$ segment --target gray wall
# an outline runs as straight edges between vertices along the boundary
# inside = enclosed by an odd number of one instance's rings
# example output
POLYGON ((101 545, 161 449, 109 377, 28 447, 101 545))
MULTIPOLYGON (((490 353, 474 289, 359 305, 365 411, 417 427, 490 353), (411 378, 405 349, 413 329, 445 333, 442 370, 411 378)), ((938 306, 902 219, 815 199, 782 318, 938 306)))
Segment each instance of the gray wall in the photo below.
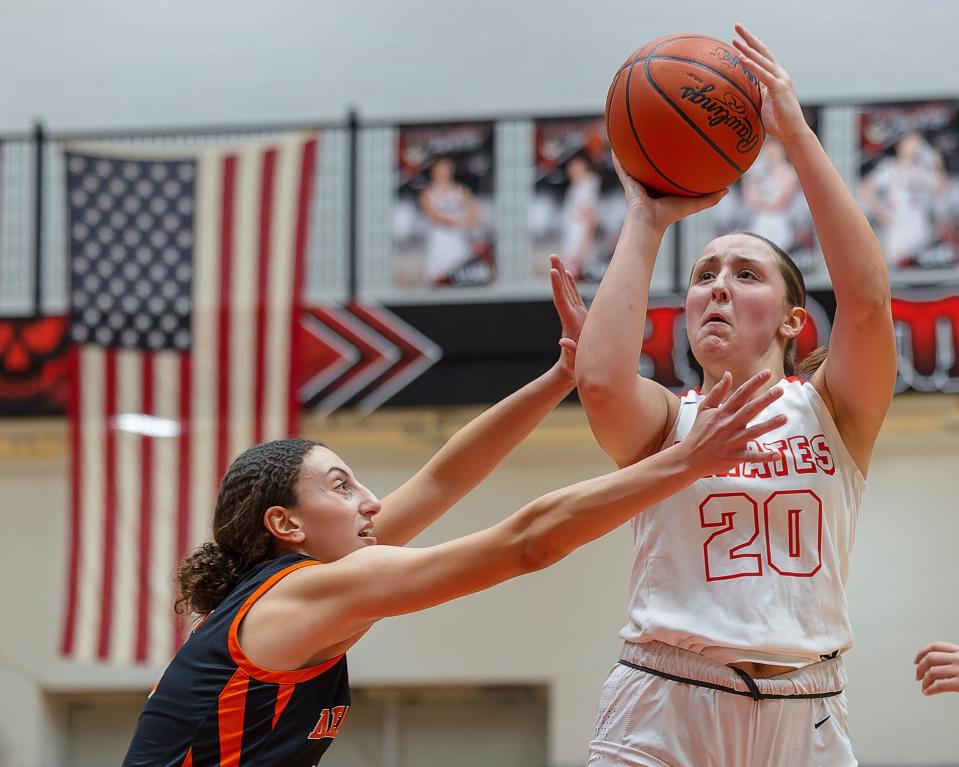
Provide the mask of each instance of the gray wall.
POLYGON ((0 129, 23 129, 39 115, 56 128, 278 120, 342 116, 351 104, 365 115, 391 118, 470 114, 600 111, 611 76, 630 51, 662 34, 692 30, 729 39, 734 21, 746 21, 767 41, 790 72, 807 101, 959 94, 954 35, 959 26, 959 4, 945 0, 916 0, 906 5, 868 0, 808 0, 802 3, 599 0, 587 4, 565 0, 406 1, 358 0, 249 2, 173 0, 163 3, 80 0, 6 0, 0 7, 0 68, 4 72, 0 129))
MULTIPOLYGON (((857 644, 847 656, 852 735, 859 759, 866 765, 959 764, 955 725, 959 718, 959 694, 924 698, 913 678, 912 658, 920 647, 939 638, 959 642, 959 613, 955 608, 955 585, 959 580, 955 548, 959 535, 959 433, 955 395, 899 398, 894 406, 875 453, 851 568, 849 595, 857 644)), ((631 555, 628 531, 622 528, 549 569, 427 612, 381 622, 351 652, 351 678, 360 687, 524 685, 548 690, 548 764, 581 765, 600 685, 618 654, 617 632, 623 622, 631 555)), ((20 457, 0 461, 0 583, 0 611, 6 623, 0 635, 0 755, 2 767, 55 767, 72 764, 57 751, 70 727, 55 703, 64 696, 95 690, 114 692, 148 689, 161 669, 130 671, 78 667, 56 660, 65 569, 67 494, 65 427, 61 424, 40 425, 0 421, 0 456, 15 446, 20 457)), ((485 527, 540 493, 611 468, 595 446, 578 407, 558 410, 483 486, 415 542, 421 546, 485 527)), ((306 432, 330 441, 373 490, 383 495, 412 473, 467 415, 457 413, 380 413, 359 425, 349 414, 306 424, 306 432)), ((104 727, 104 749, 116 728, 104 727)))

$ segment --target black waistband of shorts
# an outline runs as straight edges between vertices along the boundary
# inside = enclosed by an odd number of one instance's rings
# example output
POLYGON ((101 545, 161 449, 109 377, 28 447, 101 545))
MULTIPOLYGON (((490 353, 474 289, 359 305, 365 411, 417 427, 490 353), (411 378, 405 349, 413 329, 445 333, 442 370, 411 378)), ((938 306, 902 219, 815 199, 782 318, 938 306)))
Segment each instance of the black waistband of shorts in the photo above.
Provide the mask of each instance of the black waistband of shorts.
POLYGON ((739 690, 733 687, 695 679, 683 677, 620 659, 618 663, 630 668, 654 675, 668 680, 716 690, 750 698, 757 700, 784 699, 819 699, 833 697, 841 694, 843 689, 818 693, 775 694, 762 692, 752 677, 744 671, 735 667, 730 667, 741 678, 749 690, 739 690))

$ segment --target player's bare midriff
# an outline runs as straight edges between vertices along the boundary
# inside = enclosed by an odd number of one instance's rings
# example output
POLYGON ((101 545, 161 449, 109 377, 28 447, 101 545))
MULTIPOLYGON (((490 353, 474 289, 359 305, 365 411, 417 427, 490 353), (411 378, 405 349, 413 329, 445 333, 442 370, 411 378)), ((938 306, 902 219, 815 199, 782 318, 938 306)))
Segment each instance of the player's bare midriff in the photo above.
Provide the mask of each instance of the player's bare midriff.
POLYGON ((729 664, 730 667, 737 668, 743 671, 753 678, 764 679, 770 678, 796 670, 794 667, 760 663, 746 662, 729 664))

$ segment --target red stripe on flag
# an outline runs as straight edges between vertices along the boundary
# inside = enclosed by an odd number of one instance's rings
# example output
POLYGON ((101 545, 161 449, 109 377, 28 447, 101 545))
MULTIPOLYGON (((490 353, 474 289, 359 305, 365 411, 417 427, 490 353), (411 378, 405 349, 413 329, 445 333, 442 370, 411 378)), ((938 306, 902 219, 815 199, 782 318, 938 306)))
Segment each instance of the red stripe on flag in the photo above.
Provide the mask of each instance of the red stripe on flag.
POLYGON ((113 348, 105 349, 104 378, 105 410, 103 414, 104 473, 104 521, 103 572, 100 603, 101 615, 98 642, 97 657, 104 660, 108 658, 110 651, 113 602, 118 493, 117 488, 118 477, 116 461, 116 435, 113 420, 116 415, 117 401, 117 351, 113 348))
POLYGON ((277 150, 271 148, 263 155, 260 209, 260 218, 256 312, 256 343, 254 365, 254 440, 257 445, 263 441, 263 426, 265 387, 266 326, 268 313, 269 285, 274 187, 277 150))
POLYGON ((291 289, 290 334, 289 340, 290 350, 290 366, 287 391, 288 417, 287 434, 294 437, 298 432, 298 421, 299 403, 297 397, 296 382, 300 380, 302 335, 298 331, 299 321, 303 306, 303 279, 305 271, 305 257, 308 238, 309 210, 314 178, 316 160, 317 140, 313 139, 303 144, 297 207, 293 278, 291 289))
MULTIPOLYGON (((139 541, 140 543, 135 660, 141 662, 146 659, 149 635, 149 617, 152 606, 149 583, 150 579, 151 565, 153 509, 153 457, 154 437, 146 436, 141 439, 141 483, 140 532, 139 541)), ((154 415, 154 355, 150 353, 143 356, 142 386, 142 413, 149 415, 154 415)))
MULTIPOLYGON (((191 355, 185 352, 180 359, 179 404, 180 434, 178 438, 178 484, 174 542, 175 572, 186 556, 189 543, 190 497, 191 477, 192 403, 192 372, 191 355)), ((188 620, 186 616, 177 616, 173 623, 173 649, 178 649, 186 639, 188 628, 188 620)))
POLYGON ((68 655, 72 653, 75 637, 77 610, 77 597, 81 551, 81 489, 83 479, 81 457, 81 431, 83 427, 79 402, 79 347, 73 346, 69 352, 70 385, 69 389, 68 412, 70 424, 71 494, 69 553, 66 610, 61 648, 61 654, 68 655))
POLYGON ((232 298, 232 263, 234 247, 234 229, 236 194, 236 178, 238 159, 234 154, 224 158, 222 180, 220 266, 220 281, 217 343, 218 347, 217 420, 216 426, 217 444, 217 483, 226 472, 229 459, 230 413, 229 402, 230 352, 230 321, 232 298))

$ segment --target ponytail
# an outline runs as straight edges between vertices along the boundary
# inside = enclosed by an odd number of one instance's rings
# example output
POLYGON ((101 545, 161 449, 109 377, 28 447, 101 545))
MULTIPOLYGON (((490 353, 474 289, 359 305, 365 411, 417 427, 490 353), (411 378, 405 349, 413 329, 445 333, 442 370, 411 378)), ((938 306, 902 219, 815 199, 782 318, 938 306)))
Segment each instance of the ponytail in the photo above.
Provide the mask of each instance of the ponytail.
POLYGON ((229 560, 217 544, 211 541, 203 544, 192 552, 181 564, 177 572, 179 595, 175 604, 175 609, 178 614, 189 613, 206 614, 212 611, 233 587, 237 575, 229 560))
POLYGON ((213 611, 233 589, 246 572, 261 561, 265 560, 270 542, 269 533, 264 529, 265 537, 258 542, 262 551, 250 551, 247 556, 239 557, 231 556, 215 542, 209 541, 196 548, 183 562, 178 569, 177 576, 179 596, 175 604, 175 611, 180 614, 193 613, 204 615, 213 611))
POLYGON ((813 374, 819 369, 826 359, 828 352, 828 346, 820 346, 805 356, 799 364, 795 366, 795 371, 793 374, 802 379, 807 381, 812 378, 813 374))

